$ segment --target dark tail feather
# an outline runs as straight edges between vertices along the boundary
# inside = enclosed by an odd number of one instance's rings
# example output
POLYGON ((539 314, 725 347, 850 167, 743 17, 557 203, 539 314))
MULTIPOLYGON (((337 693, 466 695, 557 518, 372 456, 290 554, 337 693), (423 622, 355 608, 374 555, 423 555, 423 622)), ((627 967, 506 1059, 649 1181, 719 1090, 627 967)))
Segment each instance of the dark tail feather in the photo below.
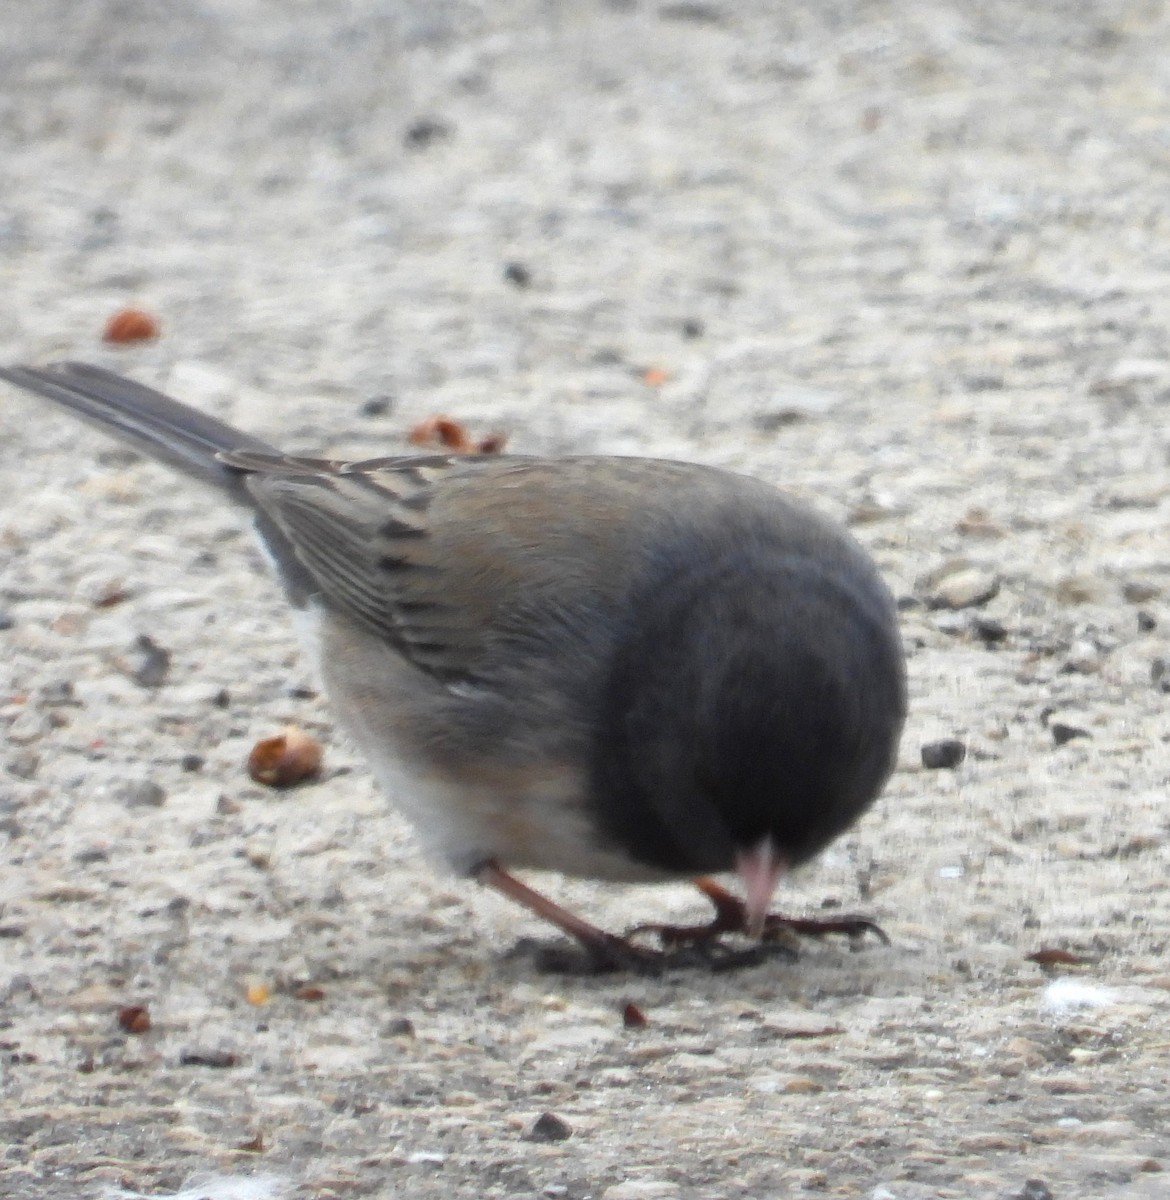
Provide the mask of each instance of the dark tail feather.
POLYGON ((279 453, 270 445, 148 387, 98 367, 82 363, 62 362, 43 367, 0 367, 0 378, 55 402, 147 454, 201 480, 232 492, 239 499, 248 499, 240 484, 241 472, 217 460, 219 451, 242 450, 267 454, 279 453))

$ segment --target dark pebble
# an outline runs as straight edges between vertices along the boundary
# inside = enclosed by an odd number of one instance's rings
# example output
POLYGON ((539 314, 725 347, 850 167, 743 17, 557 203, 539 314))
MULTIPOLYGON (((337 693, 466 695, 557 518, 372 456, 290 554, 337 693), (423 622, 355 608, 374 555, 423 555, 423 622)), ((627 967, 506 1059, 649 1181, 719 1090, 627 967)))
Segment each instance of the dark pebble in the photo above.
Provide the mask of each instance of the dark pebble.
POLYGON ((532 282, 532 275, 530 269, 523 263, 516 261, 512 261, 505 264, 503 275, 506 281, 521 289, 530 287, 532 282))
POLYGON ((1137 627, 1140 632, 1149 632, 1154 630, 1157 626, 1156 618, 1152 614, 1145 610, 1139 610, 1136 615, 1137 627))
POLYGON ((363 402, 359 409, 360 416, 374 418, 390 414, 393 409, 393 398, 386 395, 378 395, 369 398, 363 402))
POLYGON ((1054 1200, 1054 1195, 1044 1181, 1037 1179, 1031 1179, 1026 1181, 1022 1188, 1016 1193, 1015 1200, 1054 1200))
POLYGON ((966 756, 966 745, 958 739, 944 739, 925 744, 921 747, 921 759, 924 767, 928 769, 952 769, 962 763, 966 756))
POLYGON ((1150 674, 1151 681, 1161 692, 1170 692, 1170 673, 1167 662, 1164 658, 1156 657, 1151 661, 1150 674))
POLYGON ((1085 729, 1060 722, 1053 722, 1049 726, 1055 745, 1060 746, 1074 739, 1091 737, 1090 733, 1085 729))
POLYGON ((196 772, 201 770, 205 764, 205 760, 203 756, 195 753, 189 753, 182 756, 180 760, 181 769, 187 772, 196 772))
POLYGON ((47 684, 42 687, 39 694, 40 704, 45 707, 64 706, 80 706, 80 702, 75 697, 72 683, 67 681, 55 681, 47 684))
POLYGON ((685 318, 681 324, 681 333, 685 340, 696 340, 704 336, 705 332, 705 325, 700 319, 694 318, 685 318))
POLYGON ((108 862, 110 857, 108 849, 96 846, 77 852, 73 857, 73 861, 81 865, 87 865, 104 862, 108 862))
POLYGON ((382 1032, 383 1036, 392 1037, 403 1037, 412 1038, 416 1036, 415 1026, 409 1018, 399 1017, 390 1020, 383 1027, 382 1032))
POLYGON ((162 807, 166 800, 166 793, 162 787, 148 779, 125 782, 117 791, 117 796, 128 809, 155 808, 162 807))
POLYGON ((229 1051, 222 1050, 192 1049, 181 1052, 178 1063, 183 1066, 200 1066, 218 1069, 226 1069, 238 1065, 240 1061, 239 1055, 229 1051))
POLYGON ((227 688, 221 688, 212 699, 212 704, 216 707, 222 709, 227 709, 231 703, 231 695, 227 688))
POLYGON ((427 117, 422 117, 413 122, 407 129, 404 135, 404 143, 407 147, 415 149, 423 149, 435 142, 449 136, 452 128, 446 123, 438 119, 427 117))
POLYGON ((117 1015, 117 1022, 120 1028, 127 1033, 140 1034, 148 1032, 152 1026, 148 1010, 144 1005, 129 1005, 119 1009, 117 1015))
POLYGON ((170 652, 156 643, 149 635, 142 634, 137 638, 134 647, 138 660, 131 674, 134 681, 144 688, 157 688, 164 683, 169 673, 171 661, 170 652))
POLYGON ((6 631, 12 629, 15 625, 15 620, 9 612, 0 609, 0 631, 6 631))
POLYGON ((1156 598, 1161 594, 1162 589, 1156 585, 1145 581, 1128 581, 1122 587, 1123 598, 1130 603, 1144 603, 1156 598))
POLYGON ((567 1140, 572 1134, 571 1128, 564 1119, 551 1112, 543 1112, 525 1132, 523 1136, 525 1140, 536 1142, 557 1142, 567 1140))
POLYGON ((1003 377, 995 374, 975 374, 965 378, 964 383, 968 391, 974 392, 1003 390, 1004 386, 1003 377))
POLYGON ((1007 627, 1001 622, 993 618, 977 616, 971 620, 971 629, 975 636, 986 645, 995 645, 1005 640, 1008 635, 1007 627))

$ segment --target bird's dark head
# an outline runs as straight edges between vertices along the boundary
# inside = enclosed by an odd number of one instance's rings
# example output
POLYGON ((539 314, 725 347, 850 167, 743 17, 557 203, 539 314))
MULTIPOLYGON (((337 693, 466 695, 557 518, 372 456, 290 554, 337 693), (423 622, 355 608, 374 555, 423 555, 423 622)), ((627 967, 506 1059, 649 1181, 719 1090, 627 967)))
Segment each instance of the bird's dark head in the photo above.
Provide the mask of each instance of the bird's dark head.
POLYGON ((636 606, 637 615, 609 676, 606 725, 597 748, 598 792, 609 831, 638 861, 673 872, 695 875, 739 868, 749 886, 772 887, 779 871, 808 859, 849 826, 876 798, 892 767, 906 710, 903 657, 890 596, 861 551, 846 542, 835 555, 793 553, 789 548, 732 551, 661 577, 636 606))

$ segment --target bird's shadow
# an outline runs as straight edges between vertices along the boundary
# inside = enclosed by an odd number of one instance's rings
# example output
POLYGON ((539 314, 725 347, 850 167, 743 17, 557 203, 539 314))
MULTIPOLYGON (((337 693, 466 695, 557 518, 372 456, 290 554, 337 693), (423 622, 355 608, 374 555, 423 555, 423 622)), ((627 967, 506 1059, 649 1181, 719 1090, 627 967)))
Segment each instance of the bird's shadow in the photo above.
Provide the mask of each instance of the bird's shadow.
POLYGON ((781 941, 761 942, 741 946, 716 938, 688 942, 657 949, 628 942, 601 955, 565 939, 548 940, 526 937, 516 942, 503 956, 505 961, 528 965, 537 974, 584 978, 623 974, 654 978, 677 972, 702 972, 715 975, 757 966, 776 960, 795 961, 800 955, 793 945, 781 941))

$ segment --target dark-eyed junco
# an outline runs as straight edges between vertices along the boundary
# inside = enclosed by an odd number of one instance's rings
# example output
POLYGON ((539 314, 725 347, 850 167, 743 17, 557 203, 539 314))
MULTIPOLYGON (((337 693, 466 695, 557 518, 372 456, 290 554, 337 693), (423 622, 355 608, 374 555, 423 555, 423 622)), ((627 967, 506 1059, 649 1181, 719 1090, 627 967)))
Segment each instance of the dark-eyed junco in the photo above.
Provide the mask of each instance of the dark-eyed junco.
POLYGON ((694 464, 624 457, 391 457, 351 463, 292 457, 136 382, 87 364, 0 369, 0 378, 49 398, 156 457, 221 488, 249 509, 293 606, 304 614, 324 685, 341 722, 361 745, 379 780, 426 845, 454 868, 520 901, 579 940, 601 965, 628 962, 642 951, 562 909, 509 874, 512 868, 537 868, 601 880, 650 882, 692 877, 717 904, 716 928, 759 933, 769 926, 768 906, 780 875, 819 851, 871 805, 892 769, 906 708, 904 665, 892 599, 867 555, 846 532, 765 482, 694 464), (742 903, 706 876, 734 869, 744 882, 742 903))

